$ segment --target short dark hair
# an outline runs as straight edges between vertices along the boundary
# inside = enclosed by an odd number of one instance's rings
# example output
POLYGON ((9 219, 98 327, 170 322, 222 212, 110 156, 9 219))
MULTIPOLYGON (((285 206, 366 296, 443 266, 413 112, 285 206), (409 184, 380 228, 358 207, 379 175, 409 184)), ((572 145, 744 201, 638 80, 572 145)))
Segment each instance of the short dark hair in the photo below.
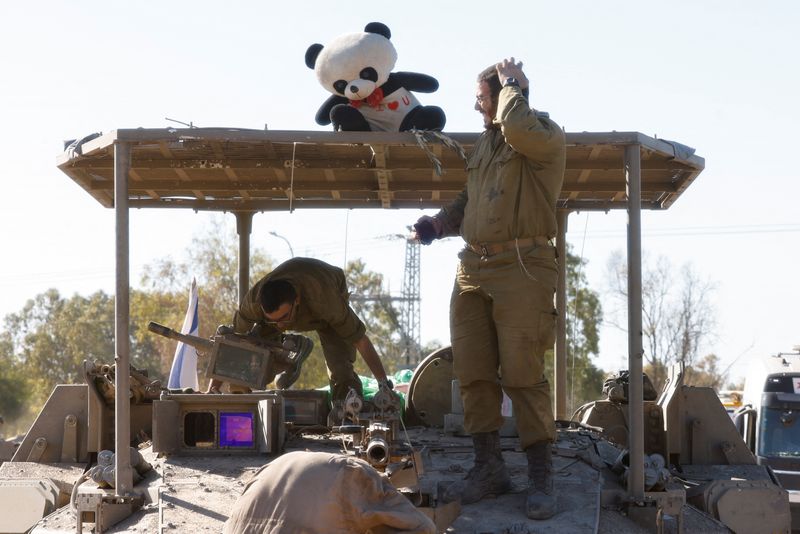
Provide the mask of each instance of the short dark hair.
POLYGON ((492 64, 480 73, 477 78, 477 83, 486 82, 489 88, 492 101, 497 101, 500 92, 502 88, 497 72, 496 65, 492 64))
POLYGON ((258 300, 262 308, 267 313, 275 312, 283 303, 291 303, 296 299, 297 295, 296 288, 287 280, 280 279, 267 281, 261 288, 258 296, 258 300))
MULTIPOLYGON (((497 72, 496 64, 493 64, 485 69, 478 75, 477 80, 478 83, 482 82, 486 82, 489 88, 492 101, 497 102, 502 87, 497 72)), ((529 94, 529 88, 522 89, 523 96, 528 100, 529 94)))

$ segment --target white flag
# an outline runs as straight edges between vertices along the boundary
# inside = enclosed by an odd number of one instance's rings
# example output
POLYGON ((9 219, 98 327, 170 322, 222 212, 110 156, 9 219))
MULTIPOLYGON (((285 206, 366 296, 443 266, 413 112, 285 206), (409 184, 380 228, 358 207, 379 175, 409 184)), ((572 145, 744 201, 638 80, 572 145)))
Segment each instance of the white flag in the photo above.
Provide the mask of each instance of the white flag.
MULTIPOLYGON (((195 391, 199 391, 199 386, 197 372, 197 353, 194 347, 179 342, 176 348, 167 386, 171 389, 193 388, 195 391)), ((190 292, 189 302, 181 333, 197 336, 199 330, 198 307, 198 293, 195 278, 193 280, 190 292)))

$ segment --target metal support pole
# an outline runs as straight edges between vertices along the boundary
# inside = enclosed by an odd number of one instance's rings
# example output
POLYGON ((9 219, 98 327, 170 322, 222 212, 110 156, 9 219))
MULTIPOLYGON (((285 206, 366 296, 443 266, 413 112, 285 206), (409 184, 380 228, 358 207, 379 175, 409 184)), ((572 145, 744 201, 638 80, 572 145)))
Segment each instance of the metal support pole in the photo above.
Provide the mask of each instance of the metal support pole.
POLYGON ((132 486, 132 470, 130 460, 130 349, 129 326, 130 315, 129 302, 129 222, 128 199, 128 177, 131 160, 131 148, 129 143, 117 142, 114 146, 114 200, 116 231, 116 285, 115 308, 115 479, 116 496, 124 496, 131 494, 132 486))
POLYGON ((250 287, 249 277, 250 263, 250 237, 252 230, 252 221, 254 212, 248 211, 238 211, 233 213, 236 218, 237 232, 239 236, 239 248, 238 281, 239 285, 238 292, 238 299, 240 305, 250 287))
POLYGON ((629 427, 629 459, 628 488, 629 496, 634 500, 641 503, 644 499, 644 444, 643 401, 643 356, 641 278, 641 158, 640 145, 625 146, 624 157, 628 204, 628 327, 629 349, 629 387, 628 391, 629 427))
POLYGON ((556 419, 564 420, 568 418, 567 408, 567 280, 566 236, 569 211, 560 209, 557 213, 558 231, 556 246, 558 258, 558 279, 556 295, 557 325, 554 368, 555 380, 555 415, 556 419))

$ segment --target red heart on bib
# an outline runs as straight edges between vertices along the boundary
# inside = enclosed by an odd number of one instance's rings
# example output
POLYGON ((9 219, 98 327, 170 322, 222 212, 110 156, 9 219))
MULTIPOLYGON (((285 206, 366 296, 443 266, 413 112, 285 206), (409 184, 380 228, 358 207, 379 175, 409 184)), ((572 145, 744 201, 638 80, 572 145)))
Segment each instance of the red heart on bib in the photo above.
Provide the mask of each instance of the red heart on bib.
POLYGON ((399 103, 397 101, 393 101, 388 103, 388 108, 393 111, 397 109, 399 107, 399 103))

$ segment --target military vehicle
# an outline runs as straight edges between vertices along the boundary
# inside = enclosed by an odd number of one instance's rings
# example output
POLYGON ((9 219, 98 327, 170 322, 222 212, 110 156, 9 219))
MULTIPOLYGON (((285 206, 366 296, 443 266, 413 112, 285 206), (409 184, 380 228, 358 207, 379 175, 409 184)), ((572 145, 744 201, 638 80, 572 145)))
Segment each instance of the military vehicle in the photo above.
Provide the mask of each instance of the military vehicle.
POLYGON ((755 359, 746 376, 741 406, 734 414, 735 423, 749 449, 753 452, 759 464, 769 466, 789 493, 794 528, 800 528, 800 345, 792 352, 780 353, 755 359))
MULTIPOLYGON (((673 369, 665 389, 656 400, 644 399, 641 326, 641 209, 668 209, 702 171, 705 162, 686 146, 633 132, 567 133, 567 170, 558 208, 558 255, 565 258, 565 234, 570 211, 624 209, 628 210, 629 332, 629 373, 605 398, 585 407, 573 421, 566 415, 566 283, 563 263, 557 297, 554 398, 559 430, 553 456, 559 513, 547 521, 528 521, 522 512, 524 490, 463 507, 441 504, 437 492, 443 484, 462 477, 473 456, 470 441, 459 432, 459 402, 453 391, 452 356, 447 348, 431 354, 416 367, 405 401, 405 414, 401 419, 392 401, 363 413, 357 402, 335 431, 321 426, 328 407, 316 391, 256 391, 246 394, 207 395, 168 390, 129 363, 129 208, 164 208, 229 211, 235 215, 239 237, 239 299, 249 288, 249 236, 254 213, 309 208, 431 208, 449 202, 464 188, 464 161, 452 147, 472 148, 478 133, 350 133, 191 128, 148 129, 136 128, 90 136, 69 145, 58 161, 59 168, 105 207, 114 208, 116 224, 116 310, 114 363, 86 362, 83 383, 57 386, 11 460, 0 466, 0 531, 49 534, 94 528, 94 532, 219 531, 247 481, 257 469, 285 450, 342 450, 365 457, 386 474, 445 532, 786 532, 790 529, 788 495, 767 466, 758 465, 711 389, 684 386, 682 368, 673 369)), ((525 456, 512 437, 503 437, 504 454, 516 486, 526 483, 525 456)))

